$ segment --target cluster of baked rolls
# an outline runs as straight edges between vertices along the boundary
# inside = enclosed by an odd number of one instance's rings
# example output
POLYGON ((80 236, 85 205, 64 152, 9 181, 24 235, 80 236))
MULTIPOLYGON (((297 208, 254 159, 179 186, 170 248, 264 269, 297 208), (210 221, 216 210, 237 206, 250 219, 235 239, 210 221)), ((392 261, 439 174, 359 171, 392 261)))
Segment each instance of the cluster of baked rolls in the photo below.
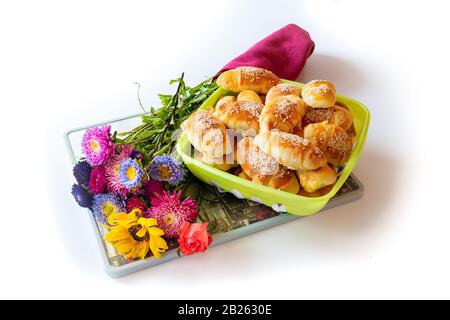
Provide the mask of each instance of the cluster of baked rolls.
POLYGON ((329 192, 337 179, 337 169, 347 161, 353 148, 354 140, 353 116, 344 104, 336 102, 336 90, 333 84, 324 80, 315 80, 306 84, 303 89, 284 82, 268 70, 252 67, 241 67, 223 72, 217 79, 217 84, 230 93, 220 98, 214 108, 196 111, 181 126, 195 150, 195 158, 203 162, 229 172, 256 183, 285 191, 310 197, 321 196, 329 192))

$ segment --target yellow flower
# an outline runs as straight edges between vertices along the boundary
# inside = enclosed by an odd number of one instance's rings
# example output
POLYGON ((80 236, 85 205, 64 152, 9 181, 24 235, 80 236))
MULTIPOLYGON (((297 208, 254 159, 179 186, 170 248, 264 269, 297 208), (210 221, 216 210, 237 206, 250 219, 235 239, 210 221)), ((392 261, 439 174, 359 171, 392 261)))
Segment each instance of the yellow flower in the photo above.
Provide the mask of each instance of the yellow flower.
POLYGON ((109 228, 110 230, 104 239, 111 243, 119 253, 124 255, 127 259, 145 258, 149 250, 150 250, 156 258, 160 258, 162 255, 168 248, 166 241, 160 237, 164 235, 164 233, 161 229, 157 228, 157 221, 153 218, 141 218, 142 211, 138 209, 135 209, 128 214, 124 213, 112 214, 108 217, 109 228))

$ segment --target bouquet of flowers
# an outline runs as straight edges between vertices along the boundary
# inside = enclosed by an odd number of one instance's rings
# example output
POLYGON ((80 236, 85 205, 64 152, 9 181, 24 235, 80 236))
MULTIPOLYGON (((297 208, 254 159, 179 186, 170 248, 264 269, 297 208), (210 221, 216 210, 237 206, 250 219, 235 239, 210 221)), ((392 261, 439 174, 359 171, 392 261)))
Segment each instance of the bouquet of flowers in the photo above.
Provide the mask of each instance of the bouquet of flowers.
POLYGON ((152 108, 142 116, 142 124, 129 132, 111 132, 111 127, 107 125, 88 129, 84 134, 82 141, 82 149, 84 156, 72 169, 76 182, 72 187, 72 194, 79 205, 90 210, 98 222, 103 223, 108 230, 105 240, 113 245, 116 251, 128 259, 143 259, 149 256, 160 257, 169 248, 168 243, 177 243, 179 251, 185 255, 206 251, 212 240, 211 234, 207 230, 208 223, 198 222, 198 205, 196 200, 184 195, 183 189, 192 177, 176 157, 173 151, 175 144, 174 136, 181 122, 193 111, 204 102, 217 87, 213 81, 207 80, 192 88, 185 85, 183 75, 170 83, 179 83, 175 95, 160 95, 161 108, 152 108))

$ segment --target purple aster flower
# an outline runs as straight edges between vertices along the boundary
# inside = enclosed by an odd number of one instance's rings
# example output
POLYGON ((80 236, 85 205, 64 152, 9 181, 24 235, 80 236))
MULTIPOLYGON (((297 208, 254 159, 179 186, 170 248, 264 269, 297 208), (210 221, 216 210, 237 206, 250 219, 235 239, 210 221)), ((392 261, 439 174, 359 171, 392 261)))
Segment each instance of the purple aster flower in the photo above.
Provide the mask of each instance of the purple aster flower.
POLYGON ((106 180, 108 189, 116 194, 124 196, 128 195, 129 189, 124 186, 120 181, 120 165, 129 158, 132 153, 134 149, 128 145, 123 145, 118 148, 118 154, 110 158, 107 162, 105 166, 106 174, 106 180))
POLYGON ((91 168, 91 166, 85 161, 80 161, 74 166, 73 171, 75 178, 79 185, 88 186, 90 178, 91 168))
POLYGON ((126 188, 130 189, 139 185, 142 179, 144 172, 138 163, 133 159, 129 158, 120 164, 119 171, 119 175, 120 181, 126 188))
POLYGON ((125 208, 123 202, 117 197, 110 193, 106 193, 108 194, 103 194, 95 195, 93 201, 92 210, 96 219, 103 223, 106 223, 108 217, 112 214, 116 214, 121 212, 125 212, 125 208))
POLYGON ((160 181, 168 181, 170 185, 176 185, 182 181, 184 177, 185 173, 178 162, 172 157, 168 155, 163 155, 155 157, 150 167, 150 174, 151 178, 160 181))
POLYGON ((82 149, 83 153, 86 157, 87 162, 92 166, 101 165, 105 163, 114 152, 114 144, 110 132, 111 127, 108 125, 100 127, 89 128, 85 133, 82 140, 82 149))
POLYGON ((83 207, 84 208, 90 208, 92 205, 93 201, 92 197, 86 189, 81 186, 75 183, 72 187, 72 194, 79 206, 83 207))
POLYGON ((143 160, 143 156, 141 152, 137 151, 133 151, 130 156, 132 159, 136 159, 143 160))

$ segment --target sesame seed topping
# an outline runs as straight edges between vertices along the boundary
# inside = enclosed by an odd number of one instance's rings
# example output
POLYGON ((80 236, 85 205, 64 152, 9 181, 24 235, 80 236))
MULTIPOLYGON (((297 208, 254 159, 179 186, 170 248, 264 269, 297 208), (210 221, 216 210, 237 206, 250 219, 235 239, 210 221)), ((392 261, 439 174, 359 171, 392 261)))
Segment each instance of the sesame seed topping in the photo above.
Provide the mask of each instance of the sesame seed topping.
POLYGON ((201 131, 204 131, 221 124, 221 122, 213 116, 206 110, 200 110, 196 113, 197 118, 195 122, 197 129, 201 131))
POLYGON ((297 90, 299 90, 301 89, 293 85, 287 83, 283 83, 276 86, 276 88, 278 88, 281 93, 290 93, 297 90))
POLYGON ((253 171, 257 174, 262 176, 267 175, 271 175, 275 174, 278 170, 278 162, 274 159, 263 152, 257 147, 255 145, 251 145, 248 151, 247 156, 247 161, 253 171))
POLYGON ((283 119, 287 119, 291 117, 295 114, 295 108, 296 104, 292 101, 288 99, 283 97, 276 103, 275 108, 275 116, 276 116, 283 119))
POLYGON ((316 108, 308 107, 307 110, 304 120, 306 124, 322 122, 331 119, 333 114, 333 108, 316 108))
POLYGON ((260 78, 264 76, 266 72, 264 69, 255 67, 247 66, 243 67, 240 67, 240 70, 248 77, 260 78))
POLYGON ((263 105, 259 103, 255 102, 247 101, 239 101, 232 106, 230 110, 230 114, 233 114, 238 113, 241 111, 248 113, 251 117, 258 118, 263 108, 263 105))
POLYGON ((310 141, 301 137, 300 136, 289 133, 277 131, 273 131, 271 134, 273 135, 275 139, 280 139, 278 140, 282 143, 289 143, 295 146, 308 147, 311 143, 310 141))

